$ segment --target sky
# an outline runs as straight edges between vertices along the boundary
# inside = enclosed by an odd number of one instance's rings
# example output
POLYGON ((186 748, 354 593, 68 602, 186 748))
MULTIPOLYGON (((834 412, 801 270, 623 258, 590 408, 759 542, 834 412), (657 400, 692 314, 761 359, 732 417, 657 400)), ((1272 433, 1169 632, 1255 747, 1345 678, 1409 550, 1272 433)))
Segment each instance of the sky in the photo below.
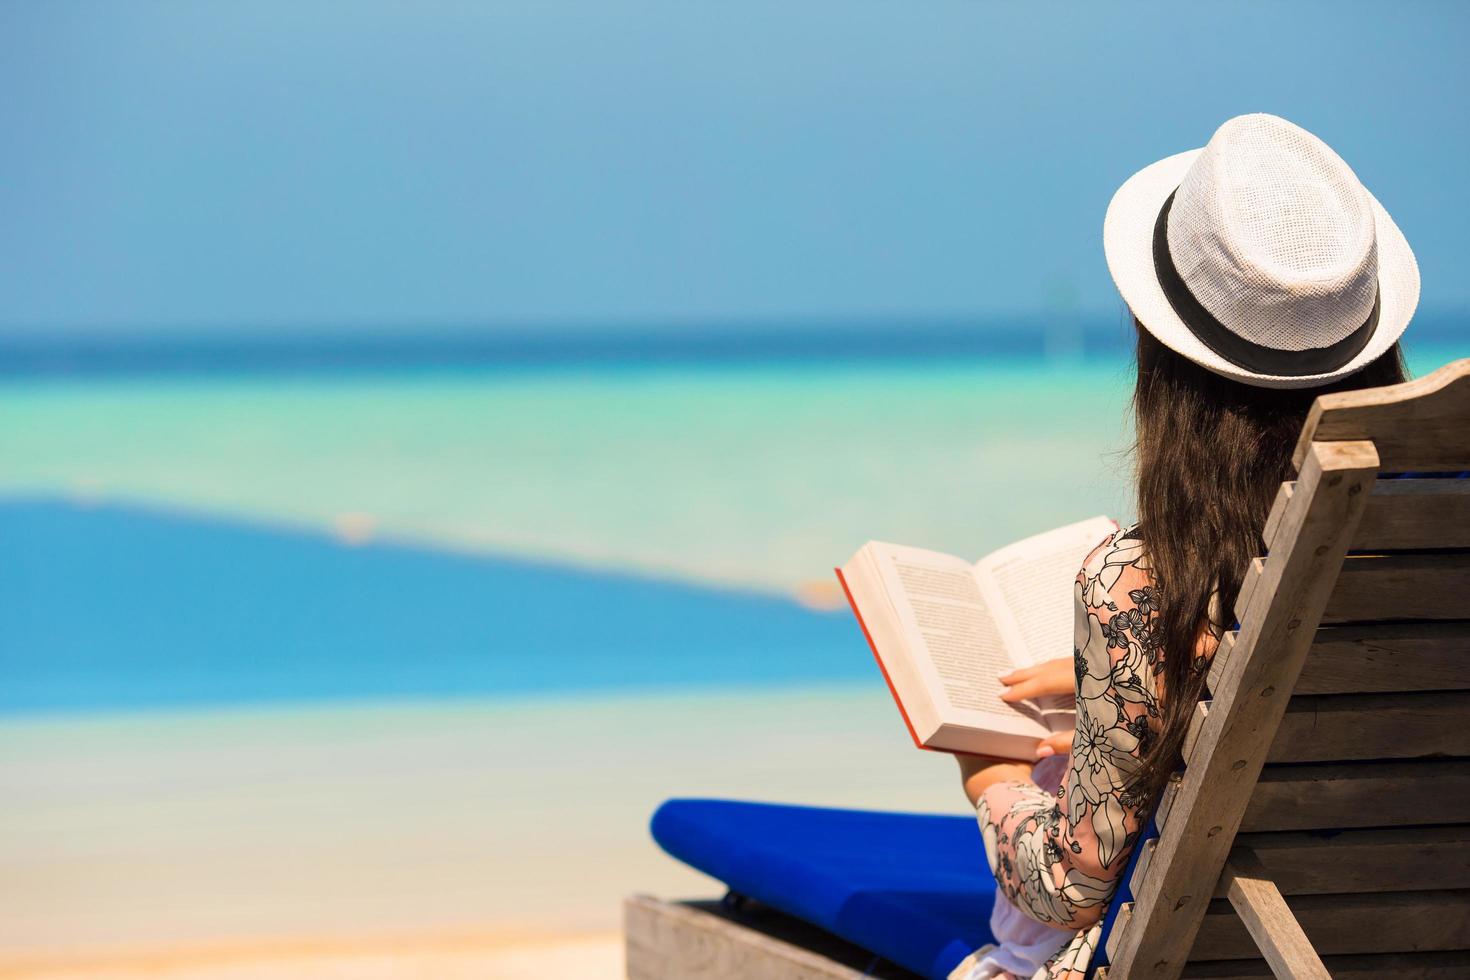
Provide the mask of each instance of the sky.
POLYGON ((1470 4, 1442 3, 1011 4, 852 0, 431 3, 9 1, 0 7, 0 332, 87 330, 254 331, 318 326, 383 331, 424 327, 596 329, 610 324, 905 317, 989 318, 1058 311, 1114 316, 1120 308, 1103 260, 1099 231, 1110 194, 1133 171, 1158 158, 1205 142, 1216 125, 1237 112, 1273 111, 1306 126, 1334 146, 1395 217, 1418 253, 1425 311, 1470 310, 1464 216, 1469 210, 1470 4))

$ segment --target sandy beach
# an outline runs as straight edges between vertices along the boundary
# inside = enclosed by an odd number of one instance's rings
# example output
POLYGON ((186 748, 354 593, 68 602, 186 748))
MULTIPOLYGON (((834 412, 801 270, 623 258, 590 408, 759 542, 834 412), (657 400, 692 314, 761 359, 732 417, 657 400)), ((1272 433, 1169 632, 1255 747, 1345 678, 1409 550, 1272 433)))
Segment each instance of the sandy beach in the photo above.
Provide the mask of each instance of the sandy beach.
POLYGON ((134 980, 141 977, 175 980, 269 980, 300 977, 343 978, 353 980, 467 980, 491 977, 501 980, 536 980, 549 976, 615 980, 623 975, 622 942, 617 932, 562 935, 488 932, 438 936, 367 937, 318 942, 268 942, 127 950, 108 953, 14 962, 0 968, 0 976, 41 980, 134 980))
POLYGON ((950 761, 913 750, 885 691, 868 686, 494 703, 304 707, 5 721, 0 728, 0 884, 0 976, 261 975, 381 976, 474 975, 516 976, 514 964, 566 963, 575 975, 617 976, 619 899, 634 890, 666 896, 713 896, 720 887, 662 855, 646 834, 647 819, 661 798, 677 795, 727 796, 833 805, 964 812, 950 761))

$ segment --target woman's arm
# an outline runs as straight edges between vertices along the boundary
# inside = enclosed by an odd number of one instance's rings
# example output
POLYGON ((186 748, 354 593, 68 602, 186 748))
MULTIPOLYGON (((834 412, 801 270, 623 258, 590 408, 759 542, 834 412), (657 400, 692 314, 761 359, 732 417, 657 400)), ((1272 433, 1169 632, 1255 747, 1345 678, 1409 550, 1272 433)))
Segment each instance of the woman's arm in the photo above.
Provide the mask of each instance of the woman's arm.
POLYGON ((1025 781, 1031 778, 1032 764, 972 754, 955 754, 960 768, 963 787, 972 805, 977 805, 987 789, 996 783, 1006 781, 1025 781))
POLYGON ((1149 643, 1149 628, 1159 601, 1136 541, 1115 534, 1094 552, 1075 582, 1074 690, 1077 696, 1077 726, 1071 737, 1071 762, 1060 793, 1052 794, 1030 782, 994 780, 982 789, 976 804, 987 853, 999 887, 1022 911, 1044 923, 1082 929, 1100 920, 1144 818, 1128 791, 1128 783, 1157 724, 1154 664, 1157 658, 1149 643))

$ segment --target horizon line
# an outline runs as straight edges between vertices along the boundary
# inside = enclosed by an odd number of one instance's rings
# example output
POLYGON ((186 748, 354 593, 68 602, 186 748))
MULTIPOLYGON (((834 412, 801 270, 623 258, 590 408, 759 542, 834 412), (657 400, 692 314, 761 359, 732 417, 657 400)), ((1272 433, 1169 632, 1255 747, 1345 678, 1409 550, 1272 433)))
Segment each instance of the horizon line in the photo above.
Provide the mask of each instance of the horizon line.
MULTIPOLYGON (((628 320, 533 325, 441 324, 425 327, 350 326, 345 324, 224 330, 217 328, 75 328, 60 333, 0 329, 0 376, 337 372, 409 367, 579 367, 671 363, 840 362, 994 356, 1065 361, 1131 353, 1133 331, 1125 309, 1113 316, 1054 313, 947 316, 732 318, 641 323, 628 320)), ((1415 318, 1419 327, 1409 342, 1446 343, 1466 336, 1460 311, 1425 311, 1415 318)))

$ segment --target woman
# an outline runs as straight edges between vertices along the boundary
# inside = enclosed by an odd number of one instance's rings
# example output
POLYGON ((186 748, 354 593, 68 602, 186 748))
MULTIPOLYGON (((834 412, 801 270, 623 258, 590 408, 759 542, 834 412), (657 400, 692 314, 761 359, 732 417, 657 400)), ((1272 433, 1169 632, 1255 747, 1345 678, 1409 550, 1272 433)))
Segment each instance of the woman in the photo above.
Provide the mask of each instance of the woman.
POLYGON ((1204 148, 1165 159, 1130 177, 1111 202, 1103 231, 1109 267, 1138 327, 1135 400, 1138 523, 1109 536, 1090 553, 1074 584, 1076 623, 1073 655, 1005 676, 1008 700, 1075 691, 1077 729, 1039 744, 1036 765, 961 756, 963 783, 977 813, 998 892, 991 926, 1000 946, 976 952, 954 975, 963 977, 1026 976, 1079 980, 1090 963, 1104 914, 1138 835, 1170 774, 1180 766, 1180 748, 1219 636, 1232 626, 1234 603, 1249 560, 1259 553, 1262 529, 1307 411, 1319 393, 1400 382, 1405 374, 1397 341, 1417 305, 1420 281, 1412 253, 1397 227, 1342 160, 1318 138, 1282 119, 1260 113, 1226 121, 1204 148))

